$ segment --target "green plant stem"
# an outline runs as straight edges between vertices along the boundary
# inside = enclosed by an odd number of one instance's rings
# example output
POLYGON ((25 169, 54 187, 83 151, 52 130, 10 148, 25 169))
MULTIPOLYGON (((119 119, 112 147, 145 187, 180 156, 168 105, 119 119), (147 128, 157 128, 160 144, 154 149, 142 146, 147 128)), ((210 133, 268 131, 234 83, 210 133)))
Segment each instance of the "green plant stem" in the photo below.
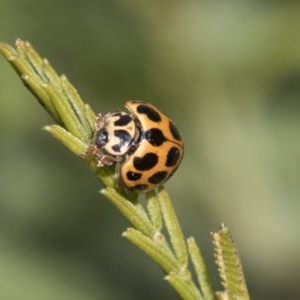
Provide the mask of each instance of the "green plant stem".
MULTIPOLYGON (((150 191, 145 196, 148 203, 144 206, 140 203, 137 194, 127 193, 119 189, 117 171, 116 167, 98 167, 95 160, 86 154, 93 140, 95 130, 96 115, 88 104, 84 103, 77 91, 64 75, 59 76, 46 59, 42 59, 29 42, 16 39, 16 49, 4 43, 0 43, 0 52, 12 66, 19 75, 25 85, 37 99, 42 106, 52 117, 56 124, 47 126, 43 128, 75 154, 86 162, 90 168, 101 181, 105 187, 100 191, 125 217, 133 227, 126 230, 122 235, 152 258, 163 270, 166 274, 165 278, 180 296, 184 300, 211 300, 216 299, 211 278, 199 248, 192 237, 186 241, 169 195, 163 187, 159 188, 158 192, 150 191), (189 265, 191 261, 194 267, 199 286, 195 283, 189 265), (166 232, 165 236, 162 232, 166 232)), ((219 299, 249 299, 241 264, 234 244, 227 227, 222 224, 221 231, 212 234, 216 251, 216 258, 222 283, 225 290, 217 294, 219 299)))
POLYGON ((190 237, 187 241, 189 253, 197 276, 198 282, 202 292, 204 299, 209 300, 215 300, 217 299, 215 293, 214 294, 213 284, 212 280, 210 276, 208 276, 209 272, 206 264, 204 260, 201 252, 194 238, 190 237))

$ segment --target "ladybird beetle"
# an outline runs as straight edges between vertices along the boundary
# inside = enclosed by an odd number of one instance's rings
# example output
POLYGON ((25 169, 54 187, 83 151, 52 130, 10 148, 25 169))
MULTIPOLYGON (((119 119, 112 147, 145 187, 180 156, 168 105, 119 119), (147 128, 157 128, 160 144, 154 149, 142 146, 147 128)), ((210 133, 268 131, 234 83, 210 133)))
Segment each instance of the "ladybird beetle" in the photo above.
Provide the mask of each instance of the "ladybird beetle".
POLYGON ((121 162, 118 170, 119 183, 130 191, 141 192, 145 192, 154 189, 169 179, 178 167, 183 157, 183 144, 181 136, 177 128, 168 117, 151 104, 139 101, 128 101, 125 105, 129 112, 123 112, 119 111, 107 114, 103 116, 99 113, 96 124, 96 129, 93 142, 89 151, 97 158, 97 166, 113 165, 114 163, 121 162))

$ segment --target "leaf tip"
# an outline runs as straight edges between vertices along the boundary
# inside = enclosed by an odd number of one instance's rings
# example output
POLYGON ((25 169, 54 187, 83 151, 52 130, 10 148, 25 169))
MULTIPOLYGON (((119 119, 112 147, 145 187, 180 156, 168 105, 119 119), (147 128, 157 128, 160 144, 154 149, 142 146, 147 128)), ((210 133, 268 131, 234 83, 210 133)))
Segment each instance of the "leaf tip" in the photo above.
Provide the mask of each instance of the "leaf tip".
POLYGON ((17 46, 23 42, 21 38, 17 37, 15 40, 15 45, 17 46))

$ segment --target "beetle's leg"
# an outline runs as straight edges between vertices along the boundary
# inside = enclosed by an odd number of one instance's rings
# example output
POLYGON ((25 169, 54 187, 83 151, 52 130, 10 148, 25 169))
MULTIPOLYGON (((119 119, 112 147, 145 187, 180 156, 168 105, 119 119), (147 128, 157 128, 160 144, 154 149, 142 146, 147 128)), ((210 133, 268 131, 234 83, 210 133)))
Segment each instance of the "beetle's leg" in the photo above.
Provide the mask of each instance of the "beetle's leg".
POLYGON ((110 166, 111 165, 114 163, 121 161, 122 157, 116 157, 111 155, 107 155, 98 152, 95 156, 96 156, 97 160, 97 165, 98 167, 102 167, 106 165, 110 166))

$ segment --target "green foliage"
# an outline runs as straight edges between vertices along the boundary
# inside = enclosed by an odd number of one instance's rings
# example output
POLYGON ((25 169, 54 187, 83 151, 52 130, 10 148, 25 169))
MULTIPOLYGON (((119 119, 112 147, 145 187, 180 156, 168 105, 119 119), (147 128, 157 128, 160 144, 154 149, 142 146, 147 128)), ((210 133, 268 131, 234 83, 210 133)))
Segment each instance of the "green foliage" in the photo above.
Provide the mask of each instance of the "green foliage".
POLYGON ((249 299, 248 293, 242 269, 242 266, 233 240, 231 236, 228 228, 223 224, 221 224, 221 228, 219 232, 215 233, 212 233, 212 236, 215 247, 215 256, 218 269, 222 284, 226 291, 218 293, 219 299, 249 299))
POLYGON ((51 116, 56 124, 45 126, 44 129, 51 134, 75 154, 85 160, 91 169, 101 181, 105 187, 100 191, 127 219, 133 227, 126 229, 122 235, 139 248, 156 262, 166 274, 165 278, 176 291, 182 299, 249 299, 240 261, 234 244, 227 227, 222 224, 220 232, 211 234, 215 245, 216 259, 222 284, 225 290, 221 292, 214 292, 212 280, 200 250, 193 237, 185 239, 182 232, 181 227, 170 199, 165 189, 161 186, 157 192, 151 191, 145 195, 147 205, 142 205, 136 194, 128 194, 118 191, 114 169, 109 167, 97 167, 94 160, 84 155, 93 139, 96 116, 88 104, 84 103, 75 89, 64 74, 59 77, 46 59, 42 59, 29 43, 18 39, 15 49, 6 44, 0 44, 0 51, 20 76, 26 86, 36 97, 41 105, 51 116), (199 282, 195 283, 190 266, 190 261, 199 282))

